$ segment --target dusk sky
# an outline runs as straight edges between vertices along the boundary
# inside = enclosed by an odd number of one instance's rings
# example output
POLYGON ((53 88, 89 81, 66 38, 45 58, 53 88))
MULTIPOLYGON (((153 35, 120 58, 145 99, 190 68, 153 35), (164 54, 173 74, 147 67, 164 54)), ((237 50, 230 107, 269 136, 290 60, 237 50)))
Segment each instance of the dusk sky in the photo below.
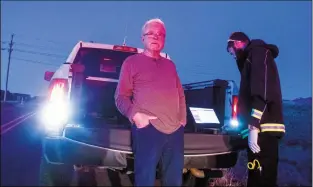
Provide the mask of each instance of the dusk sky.
MULTIPOLYGON (((42 95, 46 91, 48 83, 43 79, 45 71, 54 71, 65 61, 68 54, 79 40, 86 41, 92 41, 109 44, 122 44, 126 32, 127 38, 127 46, 142 47, 140 36, 141 28, 145 21, 151 18, 159 17, 165 22, 167 30, 166 45, 164 51, 170 55, 176 65, 183 83, 216 79, 235 80, 239 86, 239 74, 234 60, 226 51, 226 40, 233 31, 244 31, 252 38, 258 38, 277 45, 280 50, 279 56, 276 60, 280 74, 283 95, 283 99, 292 99, 300 97, 312 97, 312 6, 311 1, 278 1, 274 2, 268 1, 251 2, 245 1, 240 2, 230 1, 219 2, 215 1, 187 2, 153 2, 133 1, 123 2, 79 1, 59 2, 55 1, 43 2, 1 1, 1 48, 7 48, 11 33, 15 33, 9 81, 9 91, 14 92, 25 93, 33 95, 42 95)), ((8 59, 8 50, 1 50, 1 89, 5 89, 5 82, 8 59)))

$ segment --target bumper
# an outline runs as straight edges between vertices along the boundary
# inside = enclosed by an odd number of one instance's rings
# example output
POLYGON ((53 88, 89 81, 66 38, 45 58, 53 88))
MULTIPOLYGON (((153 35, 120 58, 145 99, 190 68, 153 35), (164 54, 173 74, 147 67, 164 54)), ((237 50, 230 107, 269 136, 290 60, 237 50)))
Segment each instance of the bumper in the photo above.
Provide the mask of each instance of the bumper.
MULTIPOLYGON (((126 168, 129 164, 129 160, 132 160, 130 133, 128 130, 115 129, 111 130, 109 134, 103 133, 99 133, 101 136, 90 132, 86 129, 74 128, 67 129, 62 137, 46 137, 43 141, 43 145, 44 155, 47 161, 52 164, 67 164, 94 165, 118 168, 126 168)), ((185 168, 228 168, 234 166, 237 161, 238 151, 244 149, 246 146, 246 140, 244 140, 239 136, 216 135, 204 134, 185 133, 185 162, 185 168)))
POLYGON ((119 152, 106 149, 102 147, 91 145, 73 140, 63 137, 46 137, 43 141, 43 148, 44 156, 47 162, 51 164, 68 164, 72 165, 76 164, 83 165, 92 165, 112 167, 119 168, 124 168, 128 165, 126 163, 126 158, 127 154, 123 152, 119 152))

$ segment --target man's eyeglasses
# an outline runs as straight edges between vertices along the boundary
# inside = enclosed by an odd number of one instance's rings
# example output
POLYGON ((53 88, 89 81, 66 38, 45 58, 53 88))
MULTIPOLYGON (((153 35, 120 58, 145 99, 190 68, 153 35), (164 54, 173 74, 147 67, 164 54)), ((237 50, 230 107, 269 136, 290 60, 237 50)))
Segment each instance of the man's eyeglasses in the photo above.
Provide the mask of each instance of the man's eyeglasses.
POLYGON ((165 34, 163 33, 156 32, 158 33, 151 32, 147 32, 149 33, 146 33, 142 36, 146 36, 150 37, 154 36, 161 37, 165 37, 165 34))

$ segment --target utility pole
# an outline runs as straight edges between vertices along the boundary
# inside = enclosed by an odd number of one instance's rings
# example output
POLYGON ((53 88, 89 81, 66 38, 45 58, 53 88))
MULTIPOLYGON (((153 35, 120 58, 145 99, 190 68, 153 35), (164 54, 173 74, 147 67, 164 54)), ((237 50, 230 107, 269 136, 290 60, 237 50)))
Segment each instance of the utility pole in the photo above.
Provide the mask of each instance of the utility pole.
POLYGON ((8 84, 9 72, 10 68, 11 54, 13 50, 13 42, 14 34, 11 35, 11 40, 9 44, 9 48, 8 50, 9 54, 8 61, 7 71, 6 78, 6 84, 4 96, 4 102, 6 102, 7 95, 8 89, 8 84))

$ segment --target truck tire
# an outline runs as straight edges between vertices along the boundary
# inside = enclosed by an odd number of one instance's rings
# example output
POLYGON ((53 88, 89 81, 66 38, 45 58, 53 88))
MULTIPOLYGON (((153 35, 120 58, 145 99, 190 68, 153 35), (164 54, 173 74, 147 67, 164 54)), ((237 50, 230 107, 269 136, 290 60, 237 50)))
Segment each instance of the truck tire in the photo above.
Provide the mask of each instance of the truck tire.
POLYGON ((39 182, 39 186, 71 186, 72 182, 73 174, 73 166, 60 164, 61 165, 52 164, 48 163, 45 159, 44 157, 41 158, 40 171, 39 182))

